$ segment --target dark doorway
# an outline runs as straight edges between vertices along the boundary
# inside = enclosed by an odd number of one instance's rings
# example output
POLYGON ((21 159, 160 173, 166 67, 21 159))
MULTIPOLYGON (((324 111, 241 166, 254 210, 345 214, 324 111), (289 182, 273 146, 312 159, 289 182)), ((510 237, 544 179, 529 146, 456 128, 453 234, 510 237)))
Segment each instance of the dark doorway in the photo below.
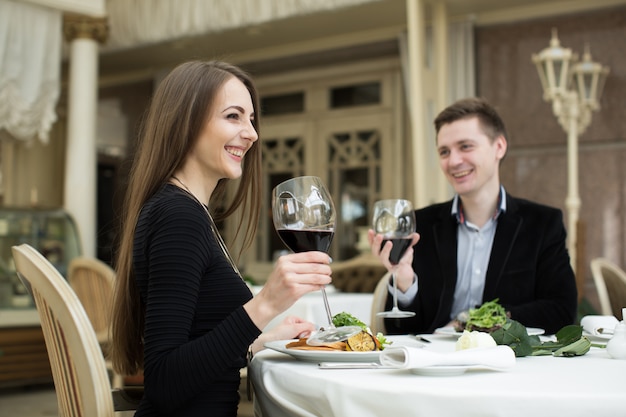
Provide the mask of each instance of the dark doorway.
POLYGON ((113 257, 114 247, 118 226, 118 222, 117 213, 119 213, 118 193, 117 188, 118 169, 120 162, 118 158, 103 156, 98 156, 97 181, 97 258, 113 266, 113 257))

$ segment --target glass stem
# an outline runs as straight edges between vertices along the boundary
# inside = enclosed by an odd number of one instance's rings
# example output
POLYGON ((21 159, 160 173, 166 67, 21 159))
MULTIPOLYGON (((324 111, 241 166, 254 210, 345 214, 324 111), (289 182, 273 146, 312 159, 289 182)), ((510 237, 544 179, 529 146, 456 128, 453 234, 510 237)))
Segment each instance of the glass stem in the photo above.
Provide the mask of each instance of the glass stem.
POLYGON ((335 327, 332 320, 332 314, 330 308, 328 298, 324 287, 323 286, 321 290, 322 294, 325 308, 327 316, 329 327, 329 328, 333 328, 335 327))
POLYGON ((397 291, 398 293, 397 284, 395 271, 396 270, 392 271, 392 278, 393 292, 392 297, 393 295, 393 311, 394 311, 398 310, 397 291))

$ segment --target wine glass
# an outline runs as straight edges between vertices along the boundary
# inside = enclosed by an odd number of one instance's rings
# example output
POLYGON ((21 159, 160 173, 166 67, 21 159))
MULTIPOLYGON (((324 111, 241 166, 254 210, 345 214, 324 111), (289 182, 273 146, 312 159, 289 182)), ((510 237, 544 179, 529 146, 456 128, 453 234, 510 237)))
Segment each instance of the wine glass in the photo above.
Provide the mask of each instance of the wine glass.
MULTIPOLYGON (((274 226, 283 243, 294 252, 317 251, 328 252, 334 234, 336 213, 330 194, 319 177, 311 176, 303 176, 290 179, 281 183, 274 188, 272 194, 272 207, 274 226)), ((328 328, 322 328, 308 339, 307 343, 312 345, 345 340, 361 331, 359 326, 344 326, 337 328, 333 325, 331 312, 327 296, 324 288, 321 289, 328 322, 328 328)))
POLYGON ((376 233, 383 235, 383 240, 381 245, 381 249, 387 242, 391 241, 393 245, 390 253, 389 260, 393 267, 391 272, 393 285, 393 305, 392 310, 377 313, 377 316, 392 318, 404 318, 414 316, 416 313, 409 311, 403 311, 398 308, 397 297, 397 286, 395 272, 396 266, 412 242, 412 235, 415 231, 415 218, 413 209, 410 201, 402 199, 389 199, 377 201, 374 205, 373 212, 373 228, 376 233))

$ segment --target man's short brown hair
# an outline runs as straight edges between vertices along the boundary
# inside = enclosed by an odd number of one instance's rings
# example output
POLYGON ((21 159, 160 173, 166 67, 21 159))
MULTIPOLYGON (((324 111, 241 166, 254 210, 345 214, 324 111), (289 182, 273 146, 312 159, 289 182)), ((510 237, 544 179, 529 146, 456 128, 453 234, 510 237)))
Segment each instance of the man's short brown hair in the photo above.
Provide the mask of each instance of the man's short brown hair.
POLYGON ((507 135, 506 129, 503 121, 493 106, 490 105, 485 99, 472 97, 463 99, 457 101, 440 112, 434 121, 436 133, 438 133, 443 125, 449 124, 459 120, 474 117, 478 117, 481 128, 484 132, 492 141, 501 135, 506 139, 507 135))

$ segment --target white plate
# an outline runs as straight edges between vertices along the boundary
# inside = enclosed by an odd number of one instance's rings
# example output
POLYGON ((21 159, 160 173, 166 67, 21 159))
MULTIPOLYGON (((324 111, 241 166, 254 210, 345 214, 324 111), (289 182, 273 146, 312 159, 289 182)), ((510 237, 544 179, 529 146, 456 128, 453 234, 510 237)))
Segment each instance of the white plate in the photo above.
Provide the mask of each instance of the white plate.
POLYGON ((583 336, 586 336, 590 341, 595 342, 593 341, 602 342, 606 342, 612 338, 612 334, 593 334, 585 330, 583 330, 583 336))
POLYGON ((265 347, 283 353, 287 354, 301 361, 314 362, 379 362, 380 351, 364 352, 334 351, 324 351, 287 349, 285 346, 294 340, 279 340, 265 343, 265 347))
MULTIPOLYGON (((440 334, 451 336, 460 336, 464 333, 462 332, 457 331, 452 327, 443 327, 435 330, 435 333, 440 334)), ((526 329, 529 336, 536 335, 541 335, 545 333, 544 329, 528 327, 526 329)))

